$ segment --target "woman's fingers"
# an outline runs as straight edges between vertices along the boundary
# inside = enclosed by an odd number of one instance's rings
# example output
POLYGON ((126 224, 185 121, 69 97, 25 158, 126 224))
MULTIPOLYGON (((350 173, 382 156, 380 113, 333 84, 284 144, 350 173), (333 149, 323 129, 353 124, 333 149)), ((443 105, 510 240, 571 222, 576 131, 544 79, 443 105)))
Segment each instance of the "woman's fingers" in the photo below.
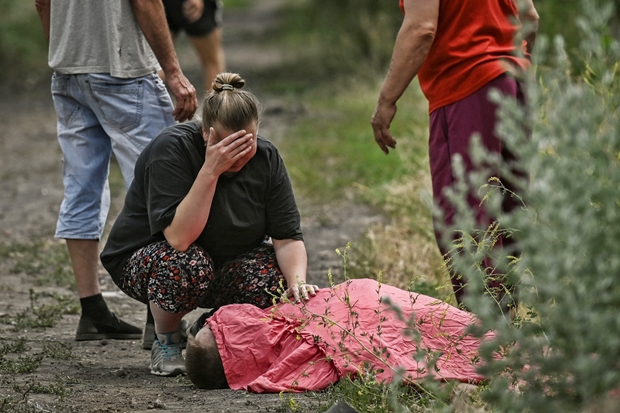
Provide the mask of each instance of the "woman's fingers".
POLYGON ((301 286, 304 293, 304 297, 309 300, 308 295, 309 293, 311 296, 315 296, 319 289, 319 287, 315 285, 305 284, 304 284, 301 286))
POLYGON ((244 154, 252 148, 254 144, 253 135, 249 133, 242 137, 232 142, 229 146, 231 154, 236 157, 244 154))
POLYGON ((218 144, 224 147, 226 147, 237 141, 245 135, 246 139, 248 136, 252 137, 252 134, 248 134, 245 130, 240 130, 233 133, 225 137, 220 140, 216 133, 214 128, 210 126, 208 138, 207 143, 208 141, 208 146, 214 146, 218 144))
POLYGON ((253 147, 255 143, 252 134, 242 130, 230 135, 218 142, 213 128, 211 128, 207 142, 207 153, 211 153, 222 162, 227 163, 233 163, 248 153, 253 147))
POLYGON ((307 301, 319 291, 319 287, 315 285, 305 284, 306 283, 298 284, 296 283, 288 289, 286 294, 290 301, 294 303, 301 301, 299 300, 307 301))
POLYGON ((292 296, 292 302, 296 303, 297 302, 299 301, 299 290, 298 288, 294 288, 291 290, 292 296))

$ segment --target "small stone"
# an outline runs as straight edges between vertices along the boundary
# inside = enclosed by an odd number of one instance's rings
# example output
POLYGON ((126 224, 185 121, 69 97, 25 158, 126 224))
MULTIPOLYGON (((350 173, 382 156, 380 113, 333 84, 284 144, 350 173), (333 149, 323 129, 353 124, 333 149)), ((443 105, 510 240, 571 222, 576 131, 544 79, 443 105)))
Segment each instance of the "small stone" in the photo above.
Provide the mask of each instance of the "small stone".
POLYGON ((127 372, 124 368, 120 368, 118 369, 113 371, 113 374, 118 377, 126 377, 128 373, 127 372))
POLYGON ((164 410, 166 409, 166 405, 160 399, 156 399, 153 405, 154 410, 155 409, 159 409, 164 410))

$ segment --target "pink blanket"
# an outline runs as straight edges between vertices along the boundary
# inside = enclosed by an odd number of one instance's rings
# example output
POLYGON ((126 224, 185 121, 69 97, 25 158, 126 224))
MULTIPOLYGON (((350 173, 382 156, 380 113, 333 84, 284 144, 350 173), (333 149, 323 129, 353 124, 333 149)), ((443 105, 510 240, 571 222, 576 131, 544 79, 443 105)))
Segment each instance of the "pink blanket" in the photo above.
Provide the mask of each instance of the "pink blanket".
POLYGON ((355 376, 363 371, 373 371, 379 381, 391 381, 398 368, 403 368, 404 380, 415 381, 430 375, 437 380, 453 380, 476 383, 484 378, 475 372, 480 340, 464 334, 466 327, 475 321, 472 315, 431 297, 409 292, 368 279, 349 281, 321 291, 304 305, 282 304, 263 310, 251 305, 231 305, 220 308, 207 322, 215 335, 228 383, 232 389, 243 389, 259 393, 287 391, 315 391, 323 389, 347 375, 355 376), (392 303, 399 307, 405 320, 413 316, 416 329, 406 332, 407 326, 387 304, 380 302, 381 297, 388 297, 392 303), (432 357, 436 358, 436 367, 429 369, 426 362, 432 357), (425 357, 413 357, 419 349, 424 351, 425 357))

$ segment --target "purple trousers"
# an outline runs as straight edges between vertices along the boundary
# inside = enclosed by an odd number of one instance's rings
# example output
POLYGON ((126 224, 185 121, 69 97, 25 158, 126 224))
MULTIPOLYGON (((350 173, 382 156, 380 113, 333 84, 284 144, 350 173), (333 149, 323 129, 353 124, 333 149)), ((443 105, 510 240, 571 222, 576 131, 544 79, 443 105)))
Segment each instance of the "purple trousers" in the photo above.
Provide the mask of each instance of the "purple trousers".
MULTIPOLYGON (((452 158, 458 153, 462 158, 466 173, 476 170, 469 153, 473 133, 479 134, 483 146, 489 151, 501 155, 501 161, 514 164, 515 158, 505 147, 495 130, 497 105, 489 100, 488 95, 492 89, 497 89, 505 96, 515 98, 521 104, 525 105, 525 97, 520 83, 512 76, 505 74, 496 78, 472 94, 456 102, 437 109, 430 114, 430 126, 429 153, 434 202, 443 213, 443 223, 438 222, 434 217, 435 236, 441 252, 444 256, 450 251, 450 246, 443 242, 440 227, 452 225, 455 213, 455 209, 445 196, 445 189, 453 187, 457 180, 456 172, 452 166, 452 158)), ((495 218, 488 215, 484 204, 480 205, 480 197, 475 193, 470 193, 467 200, 469 206, 475 213, 480 230, 485 229, 495 218)), ((453 288, 458 302, 462 302, 466 281, 458 274, 451 274, 453 288)), ((508 211, 517 206, 517 200, 511 197, 505 197, 502 206, 504 210, 508 211)), ((501 281, 490 275, 490 287, 500 287, 501 281)), ((510 240, 500 237, 496 245, 505 246, 510 240)), ((500 172, 496 166, 490 175, 501 179, 500 172)), ((511 188, 511 183, 501 180, 506 187, 511 188)), ((492 263, 485 263, 485 268, 493 268, 492 263)), ((519 175, 523 174, 515 171, 519 175)))

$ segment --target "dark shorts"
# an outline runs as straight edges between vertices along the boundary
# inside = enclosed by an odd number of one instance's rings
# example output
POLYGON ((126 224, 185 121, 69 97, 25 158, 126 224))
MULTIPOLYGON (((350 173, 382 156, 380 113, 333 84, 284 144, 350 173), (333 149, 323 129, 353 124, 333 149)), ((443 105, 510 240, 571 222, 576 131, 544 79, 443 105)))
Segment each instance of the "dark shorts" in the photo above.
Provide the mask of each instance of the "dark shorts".
POLYGON ((280 295, 279 289, 286 288, 286 283, 277 263, 273 245, 266 243, 234 258, 216 268, 210 256, 198 246, 193 243, 187 251, 181 252, 174 249, 165 240, 147 246, 136 251, 125 264, 122 277, 117 283, 119 288, 129 296, 146 304, 150 301, 154 302, 161 308, 171 313, 188 312, 200 307, 205 308, 217 308, 229 304, 252 304, 262 308, 271 306, 274 298, 280 295))
POLYGON ((221 25, 222 17, 222 9, 220 0, 204 0, 204 10, 202 15, 199 20, 190 24, 186 19, 183 13, 182 5, 185 0, 163 0, 167 20, 170 31, 175 34, 184 29, 189 36, 196 37, 204 36, 210 33, 217 27, 221 25))

